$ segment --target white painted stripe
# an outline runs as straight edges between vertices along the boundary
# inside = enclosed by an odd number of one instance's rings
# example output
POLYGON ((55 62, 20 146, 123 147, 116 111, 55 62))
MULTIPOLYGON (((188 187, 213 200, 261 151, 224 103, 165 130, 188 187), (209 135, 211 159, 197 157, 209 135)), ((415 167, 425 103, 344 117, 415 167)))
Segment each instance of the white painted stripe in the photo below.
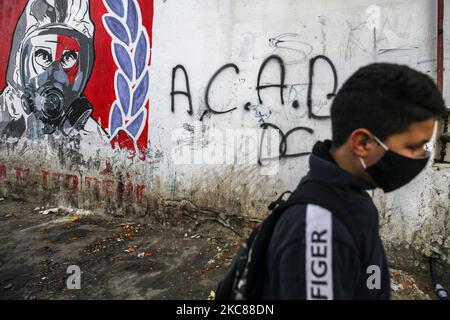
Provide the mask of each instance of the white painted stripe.
POLYGON ((332 259, 332 213, 318 205, 308 204, 306 211, 306 228, 305 232, 306 240, 305 257, 306 265, 306 295, 308 300, 325 299, 333 300, 333 294, 332 259))

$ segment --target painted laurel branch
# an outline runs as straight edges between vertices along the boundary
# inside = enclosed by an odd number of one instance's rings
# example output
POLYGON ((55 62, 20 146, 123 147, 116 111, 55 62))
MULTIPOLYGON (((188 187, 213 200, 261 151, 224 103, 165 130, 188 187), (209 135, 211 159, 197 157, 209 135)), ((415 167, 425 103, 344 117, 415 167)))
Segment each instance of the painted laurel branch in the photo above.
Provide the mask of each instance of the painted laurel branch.
POLYGON ((102 0, 109 12, 103 16, 103 23, 113 40, 111 44, 112 53, 118 70, 116 71, 114 80, 116 100, 114 102, 109 115, 109 126, 110 138, 112 139, 118 134, 119 130, 123 130, 136 142, 144 129, 147 118, 147 111, 145 107, 148 100, 149 79, 148 64, 150 55, 148 34, 142 23, 142 17, 139 5, 136 0, 102 0))

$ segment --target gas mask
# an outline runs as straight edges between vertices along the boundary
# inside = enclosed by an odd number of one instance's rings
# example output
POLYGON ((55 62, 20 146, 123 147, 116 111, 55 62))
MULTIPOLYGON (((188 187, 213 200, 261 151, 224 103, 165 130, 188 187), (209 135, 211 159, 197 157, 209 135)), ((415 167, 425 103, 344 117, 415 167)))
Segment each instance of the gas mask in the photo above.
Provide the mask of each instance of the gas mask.
POLYGON ((25 114, 33 113, 38 120, 42 122, 43 126, 42 132, 49 135, 59 129, 64 135, 68 135, 74 130, 81 130, 84 126, 92 113, 92 108, 87 99, 82 94, 91 71, 93 62, 92 41, 77 31, 61 26, 53 26, 36 30, 25 42, 22 48, 20 72, 23 86, 22 105, 25 114))
POLYGON ((418 158, 412 158, 401 155, 391 150, 378 138, 374 135, 374 140, 382 147, 385 149, 385 153, 379 161, 370 167, 367 167, 363 159, 359 158, 363 167, 377 184, 385 192, 393 191, 405 185, 415 178, 425 167, 430 157, 430 152, 426 150, 426 154, 422 157, 418 158))

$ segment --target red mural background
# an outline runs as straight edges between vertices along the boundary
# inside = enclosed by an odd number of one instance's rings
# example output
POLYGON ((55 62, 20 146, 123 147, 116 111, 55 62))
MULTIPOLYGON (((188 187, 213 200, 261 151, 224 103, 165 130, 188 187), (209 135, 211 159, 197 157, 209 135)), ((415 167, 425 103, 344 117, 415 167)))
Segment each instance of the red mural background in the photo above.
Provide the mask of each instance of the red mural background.
MULTIPOLYGON (((93 118, 100 122, 102 128, 108 128, 109 115, 112 104, 116 99, 114 88, 114 76, 117 69, 113 57, 111 49, 111 38, 104 26, 102 20, 102 16, 108 12, 102 0, 90 0, 90 11, 91 19, 95 26, 94 40, 95 52, 95 61, 93 71, 85 90, 85 94, 93 106, 93 118)), ((6 75, 11 45, 16 24, 27 3, 27 0, 16 0, 12 1, 0 1, 0 10, 1 14, 0 25, 1 34, 0 47, 0 92, 5 87, 6 75)), ((153 9, 153 0, 137 0, 142 14, 142 22, 146 29, 150 40, 150 48, 152 43, 153 9)), ((112 140, 112 147, 117 147, 134 151, 134 142, 127 136, 125 132, 121 131, 118 136, 112 140)), ((145 158, 145 153, 148 143, 148 121, 146 121, 144 130, 137 140, 137 145, 141 158, 145 158)), ((150 107, 148 102, 146 106, 148 112, 150 107)))

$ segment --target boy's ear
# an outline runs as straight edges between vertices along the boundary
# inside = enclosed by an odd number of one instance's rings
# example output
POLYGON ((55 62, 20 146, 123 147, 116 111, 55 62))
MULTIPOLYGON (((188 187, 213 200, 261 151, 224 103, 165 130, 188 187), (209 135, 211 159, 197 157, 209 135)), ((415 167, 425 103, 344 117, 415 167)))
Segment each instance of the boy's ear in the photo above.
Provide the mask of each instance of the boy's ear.
POLYGON ((374 142, 372 138, 372 135, 368 129, 360 128, 353 131, 348 139, 349 145, 354 155, 360 158, 365 158, 368 154, 374 147, 374 142))

